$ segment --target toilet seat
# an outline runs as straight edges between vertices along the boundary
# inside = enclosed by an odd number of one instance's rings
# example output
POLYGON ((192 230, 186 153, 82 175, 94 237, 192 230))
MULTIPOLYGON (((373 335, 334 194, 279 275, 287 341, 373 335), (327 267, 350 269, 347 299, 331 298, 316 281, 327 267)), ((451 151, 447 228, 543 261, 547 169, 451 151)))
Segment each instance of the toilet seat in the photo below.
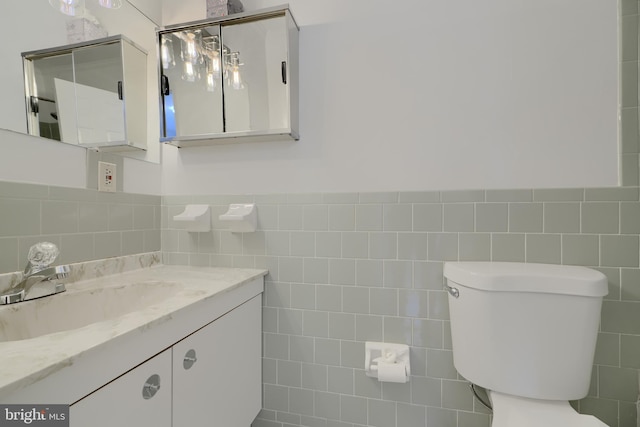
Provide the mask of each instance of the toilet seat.
POLYGON ((491 427, 609 427, 595 416, 579 414, 571 407, 568 401, 537 400, 510 395, 488 390, 493 408, 493 419, 491 427))

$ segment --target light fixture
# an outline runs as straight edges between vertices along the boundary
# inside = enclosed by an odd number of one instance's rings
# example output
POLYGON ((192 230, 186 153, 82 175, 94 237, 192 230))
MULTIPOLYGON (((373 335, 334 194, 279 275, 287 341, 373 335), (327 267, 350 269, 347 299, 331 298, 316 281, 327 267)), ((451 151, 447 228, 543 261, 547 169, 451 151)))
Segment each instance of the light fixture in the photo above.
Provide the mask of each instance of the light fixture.
POLYGON ((82 4, 84 0, 49 0, 50 5, 57 10, 62 13, 69 16, 79 16, 84 14, 84 9, 82 4))
POLYGON ((202 45, 202 34, 200 29, 196 30, 190 31, 183 31, 181 39, 181 57, 184 62, 190 62, 195 65, 201 58, 199 51, 202 45))
POLYGON ((236 90, 240 90, 245 88, 240 73, 240 66, 245 64, 240 63, 239 56, 239 52, 232 52, 230 55, 230 69, 229 84, 232 88, 236 90))
POLYGON ((161 58, 163 69, 167 69, 172 68, 175 64, 175 58, 174 53, 173 42, 170 36, 163 36, 161 43, 161 58))
POLYGON ((204 53, 207 59, 207 70, 208 74, 211 74, 214 79, 219 79, 221 76, 220 46, 219 41, 219 37, 216 35, 212 36, 206 37, 203 40, 204 53))
POLYGON ((112 9, 119 9, 122 5, 122 0, 97 0, 99 1, 99 5, 105 8, 112 9))
POLYGON ((169 69, 175 65, 172 36, 180 39, 180 58, 182 62, 182 80, 189 82, 199 81, 203 74, 207 91, 214 92, 220 83, 221 78, 226 79, 226 84, 237 91, 245 88, 239 68, 244 65, 239 58, 239 52, 232 52, 226 45, 222 45, 220 35, 209 35, 201 29, 179 31, 168 35, 163 35, 160 41, 160 51, 163 69, 169 69))

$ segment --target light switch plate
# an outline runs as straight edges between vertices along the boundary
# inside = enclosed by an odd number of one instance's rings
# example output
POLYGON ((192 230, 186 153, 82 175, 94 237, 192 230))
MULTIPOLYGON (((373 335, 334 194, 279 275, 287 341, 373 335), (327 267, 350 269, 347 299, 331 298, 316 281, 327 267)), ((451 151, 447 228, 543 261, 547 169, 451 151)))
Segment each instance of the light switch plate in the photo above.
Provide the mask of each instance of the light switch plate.
POLYGON ((98 164, 98 191, 105 192, 116 192, 116 164, 99 161, 98 164))

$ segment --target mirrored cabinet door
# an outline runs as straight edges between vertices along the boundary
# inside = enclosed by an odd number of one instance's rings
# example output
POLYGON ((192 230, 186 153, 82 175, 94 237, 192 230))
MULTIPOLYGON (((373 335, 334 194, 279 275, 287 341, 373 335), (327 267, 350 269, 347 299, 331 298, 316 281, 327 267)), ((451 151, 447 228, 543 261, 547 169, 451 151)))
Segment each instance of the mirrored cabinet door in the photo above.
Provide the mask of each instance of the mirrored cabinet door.
POLYGON ((108 44, 87 47, 73 51, 75 82, 56 82, 56 90, 61 118, 60 123, 63 140, 82 145, 94 146, 103 142, 124 141, 126 137, 124 121, 123 80, 123 70, 121 48, 121 44, 108 44), (72 103, 67 104, 61 101, 75 97, 76 101, 75 108, 72 103), (76 115, 76 122, 71 118, 76 115))
POLYGON ((147 55, 136 46, 129 43, 122 43, 123 72, 123 89, 120 93, 125 103, 125 125, 126 139, 132 147, 146 149, 147 139, 147 126, 148 122, 147 113, 148 88, 147 77, 147 55))
MULTIPOLYGON (((30 66, 25 67, 25 79, 27 98, 27 121, 30 134, 50 139, 61 141, 59 122, 60 114, 56 100, 55 81, 73 81, 73 60, 71 52, 62 55, 40 57, 33 60, 30 66)), ((75 96, 68 101, 74 104, 74 116, 75 114, 75 96)))
POLYGON ((289 127, 289 115, 287 73, 288 62, 287 41, 285 18, 281 16, 233 25, 224 26, 222 32, 224 44, 230 48, 229 64, 223 84, 225 85, 225 120, 227 132, 250 131, 262 131, 289 127))
POLYGON ((161 35, 160 40, 163 94, 162 101, 164 124, 163 134, 167 137, 174 137, 178 135, 204 135, 224 132, 223 117, 222 76, 221 63, 220 30, 218 24, 201 28, 189 29, 161 35))

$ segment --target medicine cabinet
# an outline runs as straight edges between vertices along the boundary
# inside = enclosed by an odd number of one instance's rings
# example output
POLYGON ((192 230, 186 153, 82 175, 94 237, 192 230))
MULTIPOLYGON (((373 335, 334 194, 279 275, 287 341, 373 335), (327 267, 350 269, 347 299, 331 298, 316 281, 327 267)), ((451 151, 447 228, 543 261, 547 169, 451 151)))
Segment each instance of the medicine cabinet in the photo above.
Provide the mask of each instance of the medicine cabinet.
POLYGON ((161 112, 161 141, 181 147, 226 142, 236 142, 248 140, 269 140, 298 139, 298 28, 287 5, 168 27, 158 30, 161 112))
POLYGON ((34 135, 104 151, 146 150, 147 136, 147 70, 147 52, 122 35, 118 35, 82 43, 23 53, 28 133, 34 135))

